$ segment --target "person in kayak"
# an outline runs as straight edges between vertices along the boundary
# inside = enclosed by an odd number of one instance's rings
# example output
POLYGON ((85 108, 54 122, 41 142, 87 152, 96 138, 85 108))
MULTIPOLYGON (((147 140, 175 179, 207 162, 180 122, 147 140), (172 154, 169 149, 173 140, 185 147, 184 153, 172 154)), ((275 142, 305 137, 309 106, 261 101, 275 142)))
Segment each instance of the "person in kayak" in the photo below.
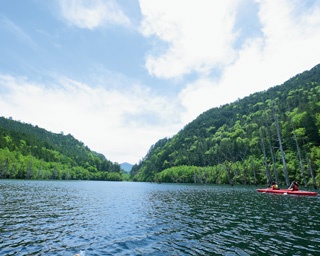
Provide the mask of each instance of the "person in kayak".
POLYGON ((288 190, 297 191, 299 190, 299 186, 298 182, 294 181, 293 181, 288 189, 288 190))
POLYGON ((274 181, 273 180, 271 188, 274 190, 278 190, 279 188, 276 182, 274 181))

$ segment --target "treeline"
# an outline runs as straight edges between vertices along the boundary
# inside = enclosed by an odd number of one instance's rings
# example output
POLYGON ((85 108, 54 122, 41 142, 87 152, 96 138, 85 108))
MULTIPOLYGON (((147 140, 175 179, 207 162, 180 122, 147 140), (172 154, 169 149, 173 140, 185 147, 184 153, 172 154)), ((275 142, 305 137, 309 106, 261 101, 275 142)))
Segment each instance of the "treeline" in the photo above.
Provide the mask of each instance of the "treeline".
POLYGON ((208 110, 186 126, 177 134, 173 137, 160 140, 152 146, 143 160, 132 168, 131 176, 134 180, 143 181, 174 182, 181 182, 245 184, 267 184, 272 180, 276 180, 286 186, 291 181, 295 179, 305 186, 311 185, 315 186, 320 183, 320 138, 319 134, 320 120, 320 64, 311 69, 290 79, 282 85, 271 88, 267 91, 256 93, 230 104, 208 110))
POLYGON ((55 179, 108 180, 122 180, 123 176, 119 164, 113 163, 105 158, 102 154, 99 154, 91 150, 81 142, 77 140, 71 135, 57 134, 49 132, 44 129, 28 124, 23 123, 2 117, 0 117, 0 178, 21 179, 55 179))

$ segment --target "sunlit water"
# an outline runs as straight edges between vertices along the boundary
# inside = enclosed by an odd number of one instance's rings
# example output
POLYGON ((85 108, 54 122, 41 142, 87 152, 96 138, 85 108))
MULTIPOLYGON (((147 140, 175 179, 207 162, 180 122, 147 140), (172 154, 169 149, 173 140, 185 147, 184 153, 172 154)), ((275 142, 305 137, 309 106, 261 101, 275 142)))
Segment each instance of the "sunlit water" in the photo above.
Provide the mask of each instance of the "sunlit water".
POLYGON ((320 255, 320 197, 303 197, 262 194, 256 192, 254 187, 205 186, 143 183, 78 181, 71 182, 43 181, 22 181, 0 180, 0 255, 73 255, 80 252, 84 255, 234 255, 320 255))

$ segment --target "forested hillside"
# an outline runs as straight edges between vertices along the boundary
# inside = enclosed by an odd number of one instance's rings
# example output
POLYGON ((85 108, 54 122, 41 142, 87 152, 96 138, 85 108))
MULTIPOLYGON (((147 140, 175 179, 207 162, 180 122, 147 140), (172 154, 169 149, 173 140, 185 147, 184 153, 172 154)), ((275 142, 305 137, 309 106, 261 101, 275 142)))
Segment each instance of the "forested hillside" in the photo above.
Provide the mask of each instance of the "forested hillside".
POLYGON ((152 146, 143 160, 132 168, 131 176, 135 180, 144 181, 177 182, 248 184, 267 184, 272 180, 276 180, 286 186, 292 179, 297 179, 303 186, 320 184, 320 138, 319 134, 320 120, 320 64, 312 69, 296 76, 281 85, 273 87, 266 91, 256 93, 230 104, 208 110, 186 126, 177 134, 173 137, 160 140, 152 146))
POLYGON ((71 135, 55 134, 33 125, 23 123, 2 117, 0 117, 0 178, 41 179, 83 179, 106 180, 121 180, 122 176, 119 164, 110 162, 102 155, 92 151, 81 142, 77 140, 71 135))

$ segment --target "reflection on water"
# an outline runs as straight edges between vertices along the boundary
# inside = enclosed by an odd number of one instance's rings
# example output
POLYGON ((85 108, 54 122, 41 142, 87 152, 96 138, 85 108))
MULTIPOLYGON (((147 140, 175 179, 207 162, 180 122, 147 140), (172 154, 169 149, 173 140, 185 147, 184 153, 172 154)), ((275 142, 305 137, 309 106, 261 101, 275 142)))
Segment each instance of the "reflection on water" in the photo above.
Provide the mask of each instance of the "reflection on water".
POLYGON ((72 255, 81 252, 87 256, 92 255, 317 255, 320 248, 320 221, 319 216, 320 206, 319 197, 301 197, 277 195, 257 194, 254 187, 206 186, 114 182, 68 182, 46 181, 14 181, 0 180, 0 255, 72 255))

